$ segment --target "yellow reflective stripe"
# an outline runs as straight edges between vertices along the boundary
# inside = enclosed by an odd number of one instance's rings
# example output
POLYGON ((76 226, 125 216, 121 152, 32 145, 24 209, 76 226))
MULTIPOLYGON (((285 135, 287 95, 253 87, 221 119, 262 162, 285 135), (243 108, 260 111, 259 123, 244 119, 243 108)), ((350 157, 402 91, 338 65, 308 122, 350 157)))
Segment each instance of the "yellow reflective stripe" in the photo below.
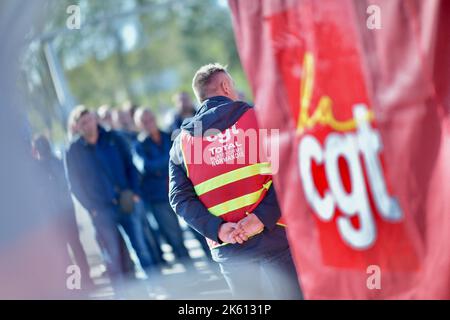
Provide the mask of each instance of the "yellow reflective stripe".
POLYGON ((210 191, 223 186, 230 183, 250 177, 255 175, 262 174, 271 174, 271 168, 269 162, 264 162, 262 163, 258 163, 240 168, 217 176, 213 178, 207 180, 194 186, 195 191, 198 196, 202 195, 210 191))
POLYGON ((264 187, 255 192, 247 194, 246 195, 229 200, 212 207, 208 208, 209 212, 216 216, 220 216, 227 213, 253 204, 257 202, 265 189, 269 189, 273 181, 271 180, 262 186, 264 187))

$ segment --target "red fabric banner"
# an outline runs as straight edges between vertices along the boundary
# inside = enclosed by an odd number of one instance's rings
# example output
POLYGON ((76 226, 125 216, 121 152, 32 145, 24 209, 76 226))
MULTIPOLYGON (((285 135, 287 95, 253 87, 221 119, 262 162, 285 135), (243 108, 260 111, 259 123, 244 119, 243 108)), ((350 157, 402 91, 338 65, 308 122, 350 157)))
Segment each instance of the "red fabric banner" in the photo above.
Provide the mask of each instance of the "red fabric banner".
POLYGON ((301 284, 306 298, 321 299, 413 298, 417 299, 450 298, 450 44, 449 1, 421 0, 340 1, 286 0, 248 1, 230 0, 236 39, 242 63, 252 87, 261 128, 279 129, 279 169, 274 178, 301 284))

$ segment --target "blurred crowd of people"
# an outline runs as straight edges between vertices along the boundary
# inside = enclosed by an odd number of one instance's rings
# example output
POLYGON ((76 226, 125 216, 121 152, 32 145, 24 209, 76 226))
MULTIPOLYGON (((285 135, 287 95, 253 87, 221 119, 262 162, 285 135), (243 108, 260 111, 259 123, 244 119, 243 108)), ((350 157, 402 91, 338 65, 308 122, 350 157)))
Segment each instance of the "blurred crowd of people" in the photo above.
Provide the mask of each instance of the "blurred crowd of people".
MULTIPOLYGON (((179 92, 174 97, 176 113, 166 133, 158 127, 155 115, 149 108, 141 107, 128 103, 119 108, 114 109, 105 104, 93 111, 81 105, 72 110, 68 120, 69 145, 62 160, 55 156, 48 139, 42 135, 36 137, 33 141, 33 156, 45 171, 49 180, 45 185, 52 188, 52 194, 59 195, 54 203, 56 211, 67 213, 67 229, 71 231, 67 238, 75 262, 79 267, 85 284, 92 285, 88 260, 80 240, 71 193, 89 213, 95 230, 97 240, 108 275, 115 290, 119 291, 125 280, 135 277, 135 265, 130 256, 130 244, 135 252, 141 266, 149 278, 160 273, 162 267, 168 264, 163 255, 162 241, 169 244, 176 259, 183 264, 188 271, 197 272, 185 244, 184 233, 177 216, 173 211, 168 201, 168 170, 169 152, 174 138, 184 119, 192 117, 196 111, 188 92, 179 92), (125 241, 124 232, 129 241, 125 241)), ((210 259, 210 252, 203 236, 194 230, 190 229, 195 238, 200 242, 206 256, 210 259)))

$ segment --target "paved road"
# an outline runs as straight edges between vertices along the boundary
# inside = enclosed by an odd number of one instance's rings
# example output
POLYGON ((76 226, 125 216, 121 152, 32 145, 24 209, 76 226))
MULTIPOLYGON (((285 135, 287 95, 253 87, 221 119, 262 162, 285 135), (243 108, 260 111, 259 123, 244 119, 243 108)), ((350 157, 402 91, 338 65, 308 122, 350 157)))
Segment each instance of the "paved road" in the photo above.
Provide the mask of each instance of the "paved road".
MULTIPOLYGON (((146 279, 145 273, 140 268, 138 263, 136 276, 139 280, 130 280, 128 285, 127 294, 127 298, 138 299, 230 299, 231 295, 223 278, 218 271, 216 263, 210 263, 204 254, 200 244, 187 229, 182 223, 185 234, 185 244, 194 263, 194 270, 187 270, 182 264, 175 261, 174 256, 169 245, 163 244, 162 249, 164 253, 164 257, 168 262, 168 266, 162 269, 161 275, 151 277, 151 279, 146 279)), ((86 251, 91 269, 91 276, 95 284, 95 288, 89 297, 93 299, 116 299, 108 278, 105 274, 106 269, 101 257, 99 248, 95 239, 95 232, 88 214, 79 204, 76 204, 77 219, 80 226, 80 236, 82 244, 86 251)), ((137 261, 136 255, 132 251, 131 256, 133 260, 137 261)))

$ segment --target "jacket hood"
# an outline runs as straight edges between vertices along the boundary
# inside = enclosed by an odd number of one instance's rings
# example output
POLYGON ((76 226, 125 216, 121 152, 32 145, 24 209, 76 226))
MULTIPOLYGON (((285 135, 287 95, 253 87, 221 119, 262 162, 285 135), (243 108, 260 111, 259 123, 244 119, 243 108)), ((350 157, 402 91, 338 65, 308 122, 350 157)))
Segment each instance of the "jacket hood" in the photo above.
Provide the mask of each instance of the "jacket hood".
POLYGON ((240 101, 235 101, 223 96, 215 96, 204 101, 194 117, 190 118, 184 120, 181 126, 181 129, 185 130, 192 135, 199 133, 203 134, 207 129, 218 129, 219 131, 223 131, 232 126, 251 106, 244 102, 240 101))

